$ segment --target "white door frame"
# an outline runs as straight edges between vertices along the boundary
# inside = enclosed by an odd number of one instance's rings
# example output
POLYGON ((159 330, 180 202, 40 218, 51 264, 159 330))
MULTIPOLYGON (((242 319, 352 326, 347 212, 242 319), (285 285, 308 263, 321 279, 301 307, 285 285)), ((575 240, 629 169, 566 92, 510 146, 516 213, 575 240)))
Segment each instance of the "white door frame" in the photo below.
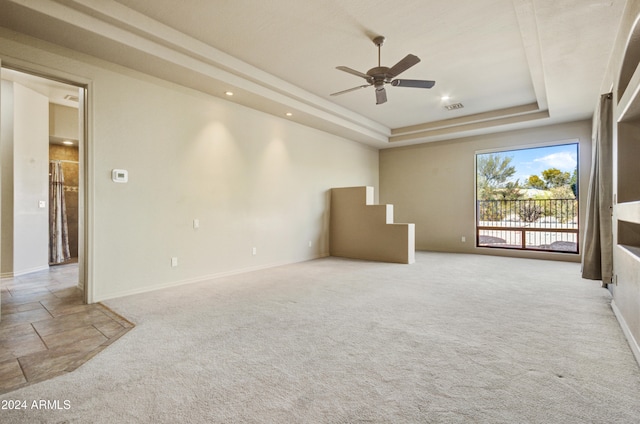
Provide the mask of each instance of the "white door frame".
POLYGON ((79 186, 79 219, 78 252, 79 279, 78 286, 82 289, 85 303, 94 303, 93 270, 93 223, 94 187, 91 172, 93 168, 93 162, 91 129, 92 103, 90 97, 92 90, 92 81, 84 78, 23 61, 19 59, 5 57, 0 59, 0 69, 4 68, 67 84, 78 88, 79 94, 79 167, 80 173, 79 186))

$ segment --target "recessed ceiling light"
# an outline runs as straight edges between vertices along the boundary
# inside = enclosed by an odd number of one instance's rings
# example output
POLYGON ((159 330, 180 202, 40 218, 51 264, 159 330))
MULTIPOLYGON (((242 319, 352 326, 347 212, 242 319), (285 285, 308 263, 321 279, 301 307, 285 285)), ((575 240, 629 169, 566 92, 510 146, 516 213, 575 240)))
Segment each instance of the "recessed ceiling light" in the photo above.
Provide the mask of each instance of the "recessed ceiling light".
POLYGON ((444 101, 450 100, 450 96, 446 95, 442 95, 444 96, 441 96, 441 100, 444 101))
POLYGON ((73 145, 74 143, 72 141, 66 140, 62 142, 63 144, 68 145, 73 145))
POLYGON ((233 96, 235 94, 231 91, 227 91, 226 90, 225 95, 229 96, 233 96))
POLYGON ((290 117, 294 114, 291 112, 287 112, 285 115, 289 117, 290 117))

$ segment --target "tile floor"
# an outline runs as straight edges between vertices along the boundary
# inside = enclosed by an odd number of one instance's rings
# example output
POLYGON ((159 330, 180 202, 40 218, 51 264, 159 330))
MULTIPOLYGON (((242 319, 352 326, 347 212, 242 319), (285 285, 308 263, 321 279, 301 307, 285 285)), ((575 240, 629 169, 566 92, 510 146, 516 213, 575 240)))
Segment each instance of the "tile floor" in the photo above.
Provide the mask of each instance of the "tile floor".
POLYGON ((81 291, 77 288, 78 274, 78 264, 65 264, 51 267, 47 270, 0 281, 1 299, 0 342, 0 394, 4 393, 75 370, 132 328, 133 324, 101 304, 84 305, 81 291))

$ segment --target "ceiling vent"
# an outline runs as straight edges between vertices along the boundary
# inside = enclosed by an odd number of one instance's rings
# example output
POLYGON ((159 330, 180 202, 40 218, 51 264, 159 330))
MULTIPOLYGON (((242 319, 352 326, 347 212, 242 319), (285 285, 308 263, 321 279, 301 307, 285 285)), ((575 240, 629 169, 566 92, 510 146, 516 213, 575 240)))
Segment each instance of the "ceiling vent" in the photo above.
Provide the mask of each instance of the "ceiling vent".
POLYGON ((462 109, 464 107, 462 103, 454 103, 456 104, 444 105, 445 109, 450 110, 462 109))
POLYGON ((75 95, 70 95, 68 94, 64 96, 64 99, 67 100, 75 102, 79 102, 79 97, 75 95))

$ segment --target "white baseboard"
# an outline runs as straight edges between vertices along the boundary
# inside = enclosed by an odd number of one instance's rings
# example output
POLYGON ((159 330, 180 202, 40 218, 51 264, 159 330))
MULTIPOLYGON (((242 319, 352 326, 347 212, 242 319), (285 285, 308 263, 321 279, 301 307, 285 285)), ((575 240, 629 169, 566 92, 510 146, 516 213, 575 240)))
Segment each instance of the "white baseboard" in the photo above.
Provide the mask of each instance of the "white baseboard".
POLYGON ((42 266, 23 270, 15 272, 5 272, 0 274, 0 279, 8 279, 17 277, 37 272, 49 270, 49 265, 44 265, 46 266, 42 266))
POLYGON ((112 299, 133 295, 145 293, 168 288, 176 287, 184 285, 208 281, 220 278, 241 274, 292 264, 303 262, 329 256, 329 253, 323 253, 315 257, 293 262, 274 263, 253 267, 244 268, 212 274, 200 276, 188 279, 170 282, 163 284, 151 286, 113 293, 105 296, 94 296, 93 302, 101 302, 112 299))
POLYGON ((17 277, 37 272, 49 270, 49 265, 43 265, 45 266, 41 266, 28 269, 21 270, 16 272, 15 270, 13 273, 13 277, 17 277))
POLYGON ((640 347, 637 340, 635 339, 624 318, 621 312, 617 306, 614 300, 612 300, 611 305, 615 315, 633 353, 635 358, 640 366, 640 347))
POLYGON ((37 272, 44 271, 49 269, 48 265, 44 266, 42 266, 15 272, 5 272, 0 274, 0 279, 9 279, 17 277, 26 275, 37 272))

